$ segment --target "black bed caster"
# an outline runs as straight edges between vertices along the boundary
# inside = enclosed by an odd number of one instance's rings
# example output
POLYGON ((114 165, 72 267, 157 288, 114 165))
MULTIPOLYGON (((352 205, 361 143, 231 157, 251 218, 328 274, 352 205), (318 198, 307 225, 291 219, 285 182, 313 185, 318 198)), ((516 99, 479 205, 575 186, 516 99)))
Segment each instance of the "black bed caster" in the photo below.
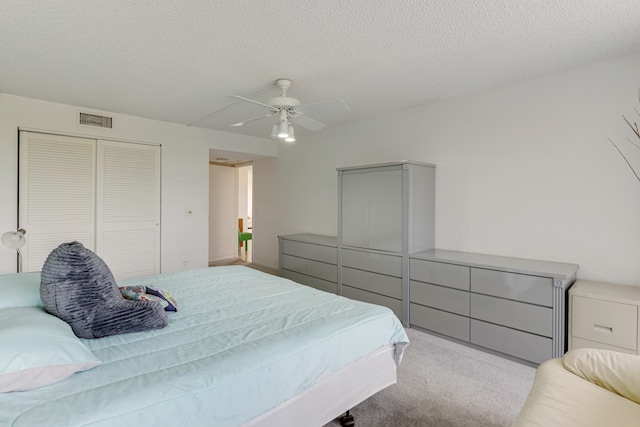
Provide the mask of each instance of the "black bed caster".
POLYGON ((354 417, 347 411, 344 415, 339 418, 340 423, 342 427, 354 427, 355 425, 354 417))

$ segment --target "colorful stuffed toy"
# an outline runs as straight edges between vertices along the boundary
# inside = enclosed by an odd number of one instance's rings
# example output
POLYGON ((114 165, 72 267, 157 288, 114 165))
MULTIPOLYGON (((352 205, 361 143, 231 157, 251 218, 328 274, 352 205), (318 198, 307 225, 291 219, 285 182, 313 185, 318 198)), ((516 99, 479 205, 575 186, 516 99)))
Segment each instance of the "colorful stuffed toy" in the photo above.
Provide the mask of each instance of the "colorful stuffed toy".
POLYGON ((178 308, 178 305, 176 301, 168 291, 153 288, 149 286, 141 285, 137 285, 135 286, 125 286, 119 288, 124 298, 135 301, 155 301, 161 304, 165 311, 169 311, 176 312, 178 308))

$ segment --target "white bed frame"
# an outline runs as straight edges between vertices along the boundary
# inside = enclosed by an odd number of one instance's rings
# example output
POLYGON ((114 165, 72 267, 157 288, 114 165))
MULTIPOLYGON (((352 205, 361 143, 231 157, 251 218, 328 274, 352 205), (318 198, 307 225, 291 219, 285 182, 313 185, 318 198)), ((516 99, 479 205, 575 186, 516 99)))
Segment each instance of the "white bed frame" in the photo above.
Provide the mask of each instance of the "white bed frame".
POLYGON ((300 425, 315 426, 323 426, 379 391, 397 382, 396 364, 394 357, 394 345, 387 345, 360 359, 343 368, 275 408, 245 423, 243 427, 280 427, 288 425, 292 425, 292 421, 297 420, 300 425))

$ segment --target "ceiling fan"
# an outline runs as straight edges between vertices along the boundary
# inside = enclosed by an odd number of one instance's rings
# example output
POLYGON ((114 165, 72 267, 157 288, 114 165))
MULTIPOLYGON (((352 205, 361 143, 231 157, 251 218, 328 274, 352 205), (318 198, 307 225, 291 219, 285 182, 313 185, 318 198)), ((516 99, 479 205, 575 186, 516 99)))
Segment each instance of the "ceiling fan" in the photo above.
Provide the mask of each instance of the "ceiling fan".
POLYGON ((278 122, 274 124, 272 128, 271 137, 275 139, 282 139, 287 142, 291 142, 295 141, 294 131, 292 123, 299 125, 314 132, 322 129, 327 125, 309 116, 316 114, 321 114, 324 112, 343 112, 349 109, 346 103, 342 99, 337 100, 323 101, 314 103, 302 104, 296 99, 287 96, 286 92, 292 84, 291 80, 282 78, 275 81, 275 85, 279 87, 281 91, 281 95, 270 99, 265 103, 237 95, 228 95, 232 97, 261 106, 269 110, 265 114, 232 124, 233 127, 239 127, 251 122, 271 117, 277 116, 278 122))

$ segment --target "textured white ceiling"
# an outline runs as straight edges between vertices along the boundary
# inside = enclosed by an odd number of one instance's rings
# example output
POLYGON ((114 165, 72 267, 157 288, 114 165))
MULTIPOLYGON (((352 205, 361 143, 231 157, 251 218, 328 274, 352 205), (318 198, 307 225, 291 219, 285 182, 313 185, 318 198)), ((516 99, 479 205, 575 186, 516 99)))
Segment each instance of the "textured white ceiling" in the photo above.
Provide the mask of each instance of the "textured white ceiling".
MULTIPOLYGON (((268 0, 183 0, 52 0, 42 1, 2 0, 0 10, 0 91, 22 96, 267 138, 273 121, 266 119, 235 129, 228 124, 261 114, 260 108, 244 103, 225 108, 236 102, 224 95, 235 94, 249 97, 269 87, 278 78, 285 77, 294 80, 288 94, 304 103, 341 98, 351 107, 348 113, 315 117, 331 126, 386 114, 495 86, 640 51, 640 1, 636 0, 341 0, 268 0), (222 109, 204 120, 197 120, 222 109)), ((262 101, 279 93, 274 87, 255 98, 262 101)), ((296 127, 298 139, 305 130, 296 127)))

